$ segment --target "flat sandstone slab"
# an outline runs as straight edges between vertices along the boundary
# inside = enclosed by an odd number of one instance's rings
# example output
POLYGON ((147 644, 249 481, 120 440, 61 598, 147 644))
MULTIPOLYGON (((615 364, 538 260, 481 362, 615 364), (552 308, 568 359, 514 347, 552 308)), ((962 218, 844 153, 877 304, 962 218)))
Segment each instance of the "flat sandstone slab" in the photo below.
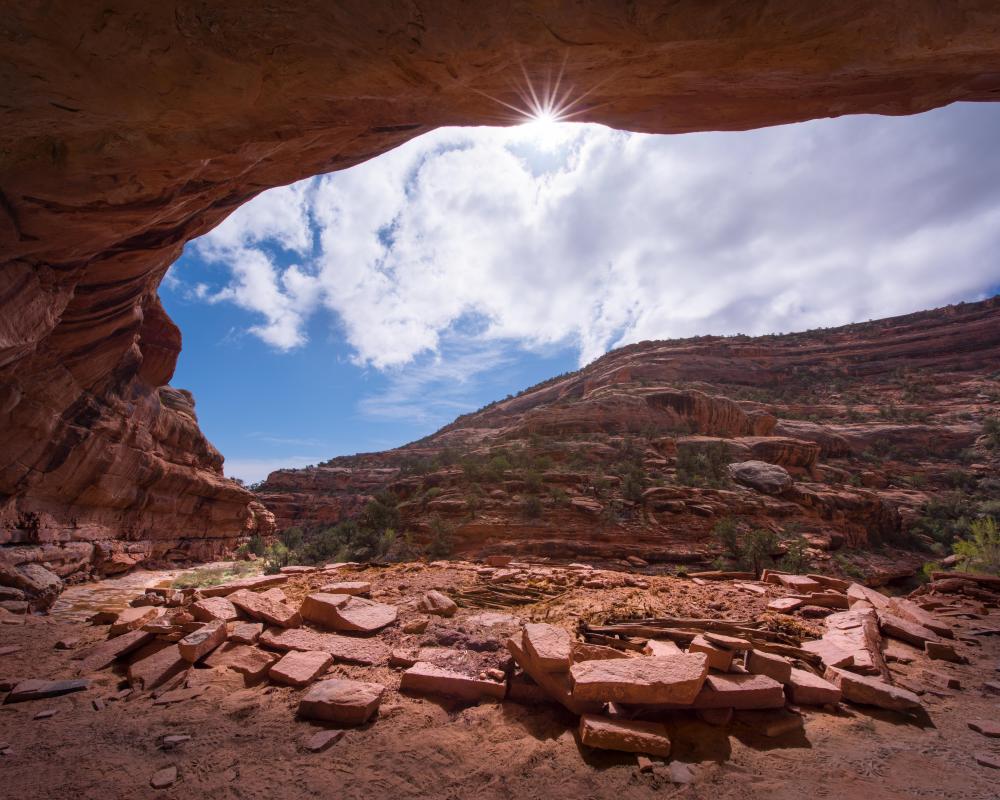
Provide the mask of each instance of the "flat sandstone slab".
POLYGON ((660 723, 633 721, 615 720, 595 715, 585 715, 581 717, 579 730, 581 742, 588 747, 661 756, 665 757, 670 755, 671 744, 668 735, 666 726, 660 723))
POLYGON ((694 701, 701 689, 708 674, 708 658, 702 653, 657 656, 601 661, 589 661, 573 665, 570 671, 573 698, 578 700, 640 704, 654 704, 665 703, 688 704, 694 701))
POLYGON ((426 662, 417 662, 403 673, 399 690, 425 694, 445 695, 473 702, 486 698, 502 700, 506 693, 506 684, 472 677, 441 668, 426 662))
POLYGON ((297 687, 304 687, 311 683, 322 674, 333 662, 333 658, 329 653, 316 651, 289 651, 271 667, 268 674, 270 679, 277 683, 297 687))
POLYGON ((916 694, 900 687, 894 686, 876 678, 851 673, 840 669, 830 668, 825 674, 826 678, 840 689, 844 700, 864 705, 871 705, 894 711, 905 711, 923 706, 916 694))
POLYGON ((840 702, 842 694, 840 688, 808 671, 796 668, 792 668, 788 685, 788 696, 792 703, 799 705, 832 705, 840 702))
POLYGON ((240 590, 229 595, 228 598, 237 608, 253 618, 265 622, 287 628, 298 627, 301 623, 301 617, 298 611, 280 601, 260 595, 248 590, 240 590))
POLYGON ((304 628, 281 630, 268 629, 260 636, 259 644, 280 651, 296 650, 311 651, 323 651, 331 654, 336 660, 365 665, 373 665, 387 662, 391 653, 390 648, 381 642, 373 640, 319 632, 304 628))
POLYGON ((524 626, 523 640, 524 646, 538 667, 548 672, 567 672, 570 667, 572 652, 572 639, 568 631, 554 625, 543 623, 531 623, 524 626))
POLYGON ((352 680, 331 679, 317 682, 303 696, 297 709, 300 717, 349 725, 360 725, 366 722, 377 710, 385 690, 382 685, 352 680))
POLYGON ((223 585, 203 588, 199 590, 203 597, 228 596, 240 590, 257 590, 282 585, 289 580, 288 575, 263 575, 238 580, 223 585))
POLYGON ((5 699, 3 703, 16 703, 48 698, 88 689, 91 681, 84 679, 55 680, 31 679, 18 682, 5 699))
POLYGON ((141 647, 152 641, 156 637, 153 633, 138 629, 99 643, 91 647, 74 653, 72 659, 81 661, 80 672, 89 672, 103 669, 110 665, 116 660, 141 647))

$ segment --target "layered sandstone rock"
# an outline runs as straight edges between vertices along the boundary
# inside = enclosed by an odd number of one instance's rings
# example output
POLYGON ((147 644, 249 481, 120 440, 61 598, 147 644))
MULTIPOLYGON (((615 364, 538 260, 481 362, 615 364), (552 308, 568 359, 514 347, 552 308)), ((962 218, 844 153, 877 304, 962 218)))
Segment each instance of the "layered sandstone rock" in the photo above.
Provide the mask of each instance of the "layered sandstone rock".
MULTIPOLYGON (((40 562, 58 576, 121 571, 144 559, 214 557, 248 533, 270 530, 268 517, 246 492, 222 477, 221 458, 199 432, 190 396, 168 387, 181 337, 160 306, 155 288, 187 240, 205 232, 265 188, 362 162, 440 124, 507 124, 519 120, 508 105, 522 106, 524 76, 541 85, 560 69, 578 118, 645 132, 739 129, 849 113, 910 114, 958 100, 995 100, 1000 86, 997 7, 984 1, 945 7, 927 0, 893 13, 858 1, 804 12, 793 0, 768 4, 766 10, 685 2, 654 10, 615 2, 484 7, 436 2, 414 5, 309 2, 255 9, 237 2, 110 3, 97 14, 81 3, 21 4, 4 18, 2 83, 6 91, 0 174, 0 434, 0 541, 8 567, 40 562)), ((705 406, 693 415, 715 427, 750 435, 767 433, 768 420, 705 406)), ((688 418, 690 395, 671 389, 621 404, 688 418)), ((709 344, 698 360, 701 379, 733 369, 729 343, 709 344)), ((922 361, 931 362, 947 338, 920 343, 922 361)), ((750 358, 746 383, 770 379, 750 358)), ((299 492, 281 508, 291 517, 299 492)), ((623 364, 623 380, 640 377, 623 364)))

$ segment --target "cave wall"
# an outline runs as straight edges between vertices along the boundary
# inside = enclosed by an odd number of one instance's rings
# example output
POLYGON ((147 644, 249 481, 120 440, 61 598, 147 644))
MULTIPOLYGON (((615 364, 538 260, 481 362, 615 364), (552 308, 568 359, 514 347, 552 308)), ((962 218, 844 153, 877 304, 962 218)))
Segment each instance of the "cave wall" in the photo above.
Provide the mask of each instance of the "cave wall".
POLYGON ((116 569, 131 558, 187 552, 200 557, 220 552, 239 536, 270 524, 250 494, 222 477, 222 458, 199 432, 191 396, 167 387, 180 345, 180 334, 158 304, 157 285, 187 240, 204 233, 261 190, 365 161, 439 125, 512 124, 508 104, 523 108, 527 74, 539 88, 562 72, 561 88, 577 101, 575 118, 649 133, 744 129, 849 113, 912 114, 955 101, 1000 99, 1000 5, 988 1, 803 3, 799 0, 663 3, 551 0, 492 2, 296 2, 51 0, 6 8, 0 36, 0 516, 1 570, 28 561, 44 562, 66 575, 97 568, 116 569))

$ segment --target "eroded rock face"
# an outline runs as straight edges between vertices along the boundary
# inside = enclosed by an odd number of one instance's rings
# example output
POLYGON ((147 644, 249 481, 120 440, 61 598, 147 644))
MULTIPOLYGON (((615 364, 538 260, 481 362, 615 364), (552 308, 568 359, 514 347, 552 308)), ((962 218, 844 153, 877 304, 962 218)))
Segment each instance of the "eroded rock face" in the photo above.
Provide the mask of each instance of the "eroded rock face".
MULTIPOLYGON (((586 98, 576 118, 639 131, 670 132, 747 128, 848 113, 910 114, 958 100, 997 99, 1000 9, 988 2, 909 4, 903 17, 859 1, 806 11, 795 1, 719 9, 690 1, 662 9, 605 1, 586 5, 526 3, 515 6, 309 2, 255 9, 237 1, 117 4, 112 0, 97 14, 84 3, 22 4, 4 18, 2 73, 7 112, 0 136, 0 436, 0 543, 9 564, 44 562, 58 575, 119 572, 142 560, 178 557, 211 558, 251 531, 269 531, 270 519, 245 491, 222 477, 220 456, 199 432, 190 395, 168 388, 181 337, 158 303, 156 286, 187 240, 205 232, 265 188, 359 163, 441 124, 509 124, 525 72, 541 81, 563 67, 563 85, 586 98)), ((761 435, 760 421, 737 425, 745 435, 761 435)), ((706 417, 727 425, 740 416, 706 417)))

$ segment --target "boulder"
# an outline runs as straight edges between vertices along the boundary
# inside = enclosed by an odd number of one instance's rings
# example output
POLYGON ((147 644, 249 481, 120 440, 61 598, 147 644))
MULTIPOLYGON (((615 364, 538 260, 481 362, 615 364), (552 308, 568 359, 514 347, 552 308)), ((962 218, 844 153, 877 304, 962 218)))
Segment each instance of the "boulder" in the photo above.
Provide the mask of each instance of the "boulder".
POLYGON ((329 653, 317 651, 289 651, 272 665, 268 673, 269 678, 274 682, 295 687, 305 687, 326 671, 333 662, 333 658, 329 653))
POLYGON ((641 657, 617 660, 589 661, 572 665, 570 672, 573 698, 585 701, 607 702, 611 701, 631 704, 690 703, 696 698, 708 674, 708 658, 703 652, 673 656, 641 657))
POLYGON ((580 740, 584 745, 594 748, 646 754, 667 757, 670 753, 671 745, 666 726, 660 723, 610 719, 606 717, 588 714, 581 717, 579 730, 580 740))
POLYGON ((572 638, 567 630, 550 624, 540 623, 531 623, 524 626, 523 639, 524 645, 533 661, 540 668, 548 672, 565 672, 570 669, 572 646, 572 638))
POLYGON ((486 698, 503 700, 506 693, 506 684, 488 680, 483 680, 438 667, 426 662, 421 661, 415 663, 403 673, 399 690, 423 694, 446 695, 473 702, 486 698))
POLYGON ((734 481, 762 493, 772 495, 780 494, 790 488, 793 484, 793 479, 786 469, 778 465, 756 460, 750 460, 729 464, 728 470, 731 477, 734 481))
POLYGON ((237 607, 228 599, 222 596, 205 598, 191 604, 188 610, 196 621, 209 622, 219 620, 226 622, 238 619, 237 607))
POLYGON ((50 608, 63 590, 63 582, 56 573, 37 563, 23 563, 7 569, 0 563, 0 580, 5 584, 22 591, 29 599, 30 606, 33 610, 44 611, 50 608))
POLYGON ((451 617, 457 612, 458 608, 457 604, 448 596, 436 590, 432 590, 424 594, 418 603, 418 610, 423 612, 446 617, 451 617))
POLYGON ((368 721, 378 708, 385 690, 383 686, 373 683, 340 679, 329 679, 314 684, 301 699, 298 708, 298 715, 305 718, 350 725, 361 725, 368 721))
POLYGON ((198 630, 194 631, 183 638, 177 644, 179 652, 182 658, 189 663, 194 664, 226 641, 228 634, 227 626, 225 620, 216 620, 206 624, 198 630))
POLYGON ((922 704, 916 694, 900 687, 894 686, 874 677, 859 675, 832 667, 827 669, 824 677, 841 690, 843 699, 858 704, 875 706, 889 710, 906 711, 916 708, 920 708, 922 704))
POLYGON ((832 705, 840 702, 842 692, 836 685, 806 670, 792 668, 790 678, 787 685, 787 689, 789 700, 796 705, 832 705))
POLYGON ((262 596, 246 589, 241 589, 228 595, 228 599, 240 610, 252 618, 271 624, 287 628, 295 628, 301 624, 301 617, 298 611, 283 603, 262 596))

